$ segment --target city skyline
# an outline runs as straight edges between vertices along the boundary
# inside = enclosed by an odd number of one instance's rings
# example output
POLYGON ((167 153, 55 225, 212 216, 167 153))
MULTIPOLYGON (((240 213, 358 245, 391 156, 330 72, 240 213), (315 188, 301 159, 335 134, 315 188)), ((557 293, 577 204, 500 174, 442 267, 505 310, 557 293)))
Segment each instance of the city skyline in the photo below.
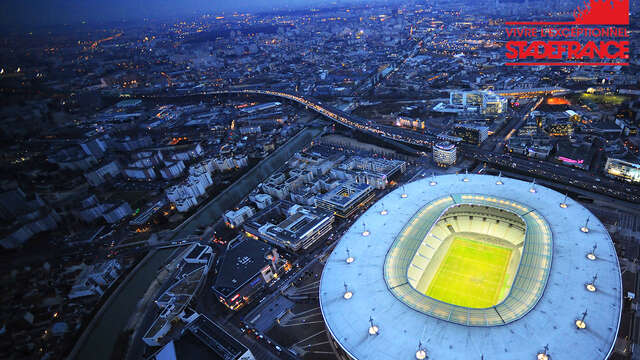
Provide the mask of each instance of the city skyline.
POLYGON ((0 359, 94 359, 363 360, 436 359, 640 360, 640 109, 638 16, 626 0, 600 3, 591 11, 585 2, 537 0, 337 1, 176 1, 4 2, 0 60, 0 275, 0 359))

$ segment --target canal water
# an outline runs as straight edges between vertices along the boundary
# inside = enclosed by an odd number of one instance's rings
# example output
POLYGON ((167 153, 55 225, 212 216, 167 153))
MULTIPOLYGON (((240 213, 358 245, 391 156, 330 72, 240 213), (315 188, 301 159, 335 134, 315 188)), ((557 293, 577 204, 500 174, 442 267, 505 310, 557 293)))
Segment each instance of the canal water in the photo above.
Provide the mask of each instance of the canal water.
POLYGON ((137 268, 135 273, 123 284, 123 288, 111 295, 116 297, 109 303, 105 303, 107 307, 97 320, 96 325, 90 330, 86 339, 77 352, 76 359, 110 360, 115 346, 120 334, 135 310, 138 302, 142 297, 153 280, 161 269, 177 251, 182 251, 183 247, 160 248, 137 268))
MULTIPOLYGON (((91 328, 82 343, 77 344, 78 348, 76 355, 70 356, 76 359, 110 360, 114 349, 121 333, 135 310, 138 302, 142 297, 151 283, 156 277, 159 271, 172 257, 180 247, 160 248, 142 263, 124 284, 122 289, 111 295, 116 297, 105 304, 106 308, 96 320, 96 326, 91 328)), ((220 218, 223 213, 234 206, 245 197, 260 183, 286 162, 293 154, 309 144, 312 139, 323 132, 318 128, 306 128, 255 166, 223 192, 214 198, 199 211, 177 228, 173 238, 180 239, 192 233, 201 225, 208 225, 220 218)))

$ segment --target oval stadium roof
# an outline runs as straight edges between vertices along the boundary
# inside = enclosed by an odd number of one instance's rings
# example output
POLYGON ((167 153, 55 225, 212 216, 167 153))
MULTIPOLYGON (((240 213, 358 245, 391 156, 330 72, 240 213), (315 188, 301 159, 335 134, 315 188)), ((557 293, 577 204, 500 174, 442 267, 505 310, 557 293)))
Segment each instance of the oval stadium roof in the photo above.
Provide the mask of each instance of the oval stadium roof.
POLYGON ((608 358, 616 339, 622 306, 622 288, 619 264, 611 238, 601 222, 579 203, 567 198, 567 208, 560 207, 565 195, 538 185, 531 191, 532 184, 513 179, 471 174, 467 175, 447 175, 416 181, 393 191, 365 212, 344 235, 326 262, 320 284, 320 306, 329 332, 345 351, 354 359, 415 359, 420 342, 431 360, 504 359, 532 359, 548 345, 549 353, 554 360, 568 359, 601 360, 608 358), (426 304, 439 302, 416 291, 393 276, 406 276, 408 263, 417 251, 415 243, 402 257, 394 258, 393 254, 408 224, 417 214, 430 206, 440 206, 424 224, 423 237, 443 211, 455 202, 471 203, 501 208, 509 207, 527 222, 527 237, 536 236, 529 250, 525 241, 522 260, 510 293, 496 308, 505 305, 505 319, 480 313, 491 309, 470 309, 440 302, 436 310, 426 304), (590 292, 585 287, 597 273, 596 292, 590 292), (586 328, 578 329, 575 321, 582 318, 586 309, 586 328), (549 231, 551 235, 547 242, 532 231, 549 231), (378 328, 377 335, 367 334, 372 321, 378 328), (344 297, 345 283, 352 295, 348 300, 344 297), (586 258, 595 246, 596 260, 586 258), (398 269, 385 268, 385 262, 395 263, 398 269), (589 232, 581 231, 587 218, 589 232), (534 277, 547 278, 546 282, 530 280, 534 277), (368 232, 367 237, 362 234, 363 222, 368 232), (347 263, 347 252, 355 261, 347 263), (545 244, 552 247, 547 253, 544 249, 545 244), (526 256, 528 250, 532 258, 526 256))

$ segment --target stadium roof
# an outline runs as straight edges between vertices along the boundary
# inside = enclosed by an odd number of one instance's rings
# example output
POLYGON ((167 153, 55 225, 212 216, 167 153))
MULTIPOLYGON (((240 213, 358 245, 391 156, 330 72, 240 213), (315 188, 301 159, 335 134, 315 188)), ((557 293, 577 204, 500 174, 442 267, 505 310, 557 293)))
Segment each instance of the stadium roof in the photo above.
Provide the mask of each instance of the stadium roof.
POLYGON ((430 359, 519 359, 532 359, 548 345, 549 353, 554 360, 567 359, 607 359, 616 339, 621 312, 622 288, 619 264, 610 236, 600 221, 581 205, 570 199, 566 200, 567 208, 559 206, 565 199, 564 195, 536 184, 534 193, 530 183, 508 178, 472 174, 466 175, 448 175, 416 181, 392 192, 362 215, 344 235, 327 261, 320 284, 320 300, 322 312, 330 333, 354 359, 415 359, 420 342, 430 359), (546 287, 531 308, 504 325, 486 326, 469 326, 439 318, 418 310, 393 293, 384 277, 385 260, 395 240, 415 214, 431 202, 452 195, 506 199, 530 210, 545 220, 551 233, 552 252, 546 287), (596 292, 590 292, 585 287, 597 273, 596 292), (576 328, 576 320, 581 319, 586 309, 585 329, 576 328), (371 320, 378 329, 377 335, 368 335, 371 320), (595 261, 585 256, 593 250, 596 244, 595 261), (346 300, 344 283, 352 294, 346 300), (581 231, 588 217, 588 231, 581 231), (362 236, 364 222, 369 236, 362 236), (347 253, 355 260, 347 264, 347 253))

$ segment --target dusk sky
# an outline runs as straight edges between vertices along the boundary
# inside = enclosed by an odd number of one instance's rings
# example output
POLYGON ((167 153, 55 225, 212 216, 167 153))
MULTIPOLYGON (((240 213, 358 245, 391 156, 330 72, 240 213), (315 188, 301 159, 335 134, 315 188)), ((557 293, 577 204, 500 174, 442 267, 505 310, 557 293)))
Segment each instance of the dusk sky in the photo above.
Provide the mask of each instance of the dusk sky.
MULTIPOLYGON (((2 24, 6 26, 21 25, 33 26, 72 23, 82 21, 97 22, 146 17, 158 17, 175 16, 206 11, 253 11, 273 8, 275 4, 280 7, 290 6, 292 7, 311 4, 316 4, 329 1, 291 0, 237 0, 233 1, 221 0, 115 0, 108 1, 94 0, 73 0, 69 1, 55 0, 32 0, 28 1, 6 0, 0 4, 2 24)), ((354 2, 359 0, 339 0, 331 2, 336 3, 354 2)))

